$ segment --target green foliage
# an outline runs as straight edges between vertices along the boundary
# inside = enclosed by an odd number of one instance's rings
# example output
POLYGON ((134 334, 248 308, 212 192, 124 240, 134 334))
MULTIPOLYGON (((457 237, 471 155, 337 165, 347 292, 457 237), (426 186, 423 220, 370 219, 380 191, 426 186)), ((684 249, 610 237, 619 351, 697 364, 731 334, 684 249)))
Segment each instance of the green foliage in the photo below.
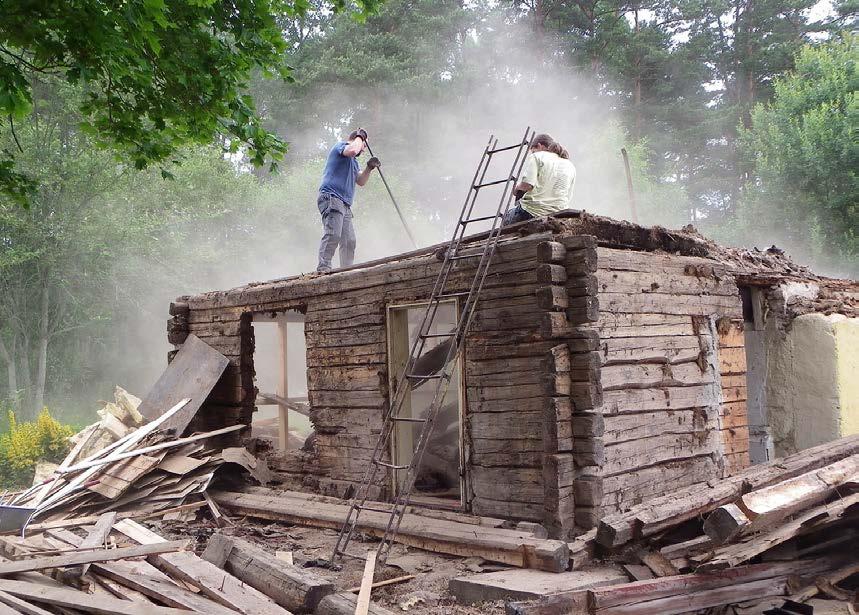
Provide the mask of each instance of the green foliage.
MULTIPOLYGON (((12 0, 4 2, 0 22, 0 116, 19 121, 31 111, 35 81, 54 78, 82 87, 84 94, 78 106, 86 129, 98 144, 115 148, 138 169, 169 162, 178 150, 190 144, 207 144, 221 134, 229 151, 245 150, 250 161, 259 167, 269 158, 273 165, 286 151, 286 143, 263 127, 252 98, 245 93, 251 76, 257 71, 291 80, 290 68, 282 61, 286 46, 276 16, 302 16, 310 6, 305 0, 198 0, 131 0, 121 3, 105 3, 99 0, 65 2, 12 0)), ((7 151, 0 169, 0 191, 25 200, 24 178, 9 169, 14 159, 7 151)), ((357 0, 352 4, 362 16, 376 9, 379 0, 357 0)), ((346 0, 335 0, 328 5, 339 11, 347 8, 346 0)))
POLYGON ((740 222, 748 229, 747 238, 753 238, 756 226, 765 225, 806 255, 819 258, 826 253, 847 265, 847 273, 859 274, 859 134, 859 37, 848 33, 842 39, 815 47, 805 47, 798 56, 795 70, 775 81, 773 102, 759 105, 753 111, 751 128, 742 132, 743 150, 756 170, 755 180, 748 185, 741 209, 740 222))
POLYGON ((68 439, 75 431, 69 426, 63 425, 53 418, 47 408, 44 408, 33 422, 16 422, 15 413, 8 411, 8 431, 0 435, 0 488, 8 489, 24 487, 31 484, 36 463, 40 461, 60 462, 70 450, 68 439))

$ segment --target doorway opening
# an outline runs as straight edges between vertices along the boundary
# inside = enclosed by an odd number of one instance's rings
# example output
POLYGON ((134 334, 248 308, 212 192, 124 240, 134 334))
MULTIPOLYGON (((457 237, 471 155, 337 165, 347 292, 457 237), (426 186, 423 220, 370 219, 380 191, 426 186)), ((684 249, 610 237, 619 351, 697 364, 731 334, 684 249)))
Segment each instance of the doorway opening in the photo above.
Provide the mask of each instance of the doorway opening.
POLYGON ((254 343, 254 382, 258 391, 256 399, 257 410, 252 423, 252 432, 255 437, 270 439, 278 450, 283 451, 300 448, 312 431, 307 394, 305 320, 304 314, 292 311, 270 313, 253 313, 254 343))
MULTIPOLYGON (((461 368, 458 360, 453 366, 450 384, 438 412, 417 476, 411 498, 411 502, 450 508, 462 507, 464 490, 463 479, 462 420, 463 392, 461 368)), ((427 303, 389 306, 387 315, 390 391, 395 391, 417 334, 427 303)), ((430 379, 411 383, 399 415, 406 418, 424 418, 432 403, 439 380, 430 379)), ((407 465, 411 462, 422 427, 422 423, 396 422, 393 435, 391 455, 394 465, 407 465)), ((430 375, 441 371, 451 338, 441 336, 427 339, 423 352, 411 370, 422 375, 430 375)), ((458 304, 453 300, 440 303, 429 334, 446 334, 456 327, 458 316, 458 304)), ((395 490, 399 482, 400 473, 406 470, 392 470, 395 490)))

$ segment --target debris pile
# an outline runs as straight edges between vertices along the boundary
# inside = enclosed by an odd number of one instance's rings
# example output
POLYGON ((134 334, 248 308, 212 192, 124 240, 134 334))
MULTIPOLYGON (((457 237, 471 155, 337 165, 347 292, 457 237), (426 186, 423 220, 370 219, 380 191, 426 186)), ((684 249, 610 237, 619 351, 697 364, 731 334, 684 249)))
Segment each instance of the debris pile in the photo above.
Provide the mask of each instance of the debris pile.
MULTIPOLYGON (((522 615, 550 613, 669 615, 774 599, 803 603, 819 593, 855 605, 857 598, 856 583, 839 587, 840 583, 859 573, 855 552, 859 544, 859 435, 845 438, 766 464, 755 466, 725 480, 697 485, 644 503, 625 513, 605 518, 598 528, 576 542, 572 550, 621 563, 632 582, 558 593, 535 602, 510 603, 507 612, 522 615)), ((580 566, 591 559, 585 556, 575 563, 580 566)))

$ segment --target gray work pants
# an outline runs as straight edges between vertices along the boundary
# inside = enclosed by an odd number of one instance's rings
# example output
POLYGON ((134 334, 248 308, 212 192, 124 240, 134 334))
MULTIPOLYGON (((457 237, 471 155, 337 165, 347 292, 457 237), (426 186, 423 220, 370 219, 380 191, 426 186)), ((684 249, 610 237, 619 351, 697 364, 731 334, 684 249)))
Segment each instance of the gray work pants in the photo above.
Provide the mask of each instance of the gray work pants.
POLYGON ((319 247, 317 272, 331 272, 333 256, 339 245, 340 251, 340 267, 344 268, 353 265, 356 241, 351 208, 338 198, 328 193, 320 193, 318 197, 318 208, 322 217, 323 235, 319 247))

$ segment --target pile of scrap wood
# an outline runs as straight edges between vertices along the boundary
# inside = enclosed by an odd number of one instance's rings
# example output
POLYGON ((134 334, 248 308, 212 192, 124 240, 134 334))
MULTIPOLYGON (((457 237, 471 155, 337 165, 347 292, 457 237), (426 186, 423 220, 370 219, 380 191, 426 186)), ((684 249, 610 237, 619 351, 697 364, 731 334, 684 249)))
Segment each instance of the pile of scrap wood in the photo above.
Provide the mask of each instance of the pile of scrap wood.
MULTIPOLYGON (((334 585, 312 571, 270 554, 241 539, 215 532, 201 557, 194 554, 186 540, 170 541, 132 519, 120 519, 115 511, 101 515, 93 521, 79 518, 66 520, 22 538, 17 536, 0 537, 0 614, 12 613, 72 615, 82 613, 118 615, 179 615, 192 612, 208 615, 282 615, 314 613, 321 615, 353 615, 363 597, 350 592, 336 593, 334 585)), ((367 615, 393 615, 390 611, 372 603, 366 598, 361 612, 367 615)), ((362 583, 368 591, 373 578, 371 573, 362 583)))
POLYGON ((602 519, 600 526, 578 542, 592 547, 598 556, 622 562, 634 582, 557 594, 535 603, 509 604, 508 612, 524 615, 564 612, 593 614, 670 615, 750 602, 788 598, 800 604, 819 594, 856 605, 859 570, 856 554, 859 542, 859 435, 845 438, 772 462, 752 467, 726 480, 696 485, 638 505, 627 512, 602 519))
POLYGON ((165 512, 168 518, 181 519, 193 514, 194 503, 205 501, 218 517, 215 506, 205 493, 217 470, 225 463, 240 464, 264 485, 268 478, 267 469, 243 448, 221 449, 217 437, 244 427, 239 425, 180 438, 164 426, 190 405, 190 399, 184 399, 149 422, 145 422, 137 408, 141 401, 118 388, 115 403, 107 404, 100 414, 103 420, 86 428, 72 438, 72 450, 60 464, 41 476, 31 488, 19 494, 7 504, 34 510, 33 519, 40 523, 77 516, 95 515, 109 511, 130 512, 141 515, 165 512))

